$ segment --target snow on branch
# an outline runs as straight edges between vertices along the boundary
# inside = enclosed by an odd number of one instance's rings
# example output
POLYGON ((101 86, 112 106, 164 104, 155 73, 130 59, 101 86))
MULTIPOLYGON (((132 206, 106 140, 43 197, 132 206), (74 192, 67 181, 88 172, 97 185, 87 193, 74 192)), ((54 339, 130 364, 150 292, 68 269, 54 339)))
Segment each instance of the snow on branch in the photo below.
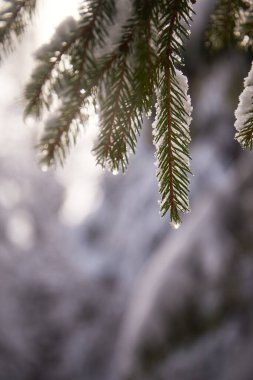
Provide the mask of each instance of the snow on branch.
POLYGON ((247 148, 252 149, 253 145, 253 62, 247 77, 245 78, 244 83, 244 89, 239 98, 239 104, 237 109, 235 113, 236 120, 235 125, 237 132, 235 136, 236 140, 240 143, 243 148, 247 148))
POLYGON ((170 210, 170 218, 172 225, 176 228, 180 225, 181 221, 180 216, 180 211, 185 212, 189 211, 188 187, 189 183, 188 175, 191 173, 189 167, 190 158, 189 151, 190 136, 189 131, 189 125, 191 121, 191 102, 188 93, 188 83, 186 77, 176 68, 182 64, 181 52, 183 47, 183 39, 188 36, 188 30, 191 17, 191 8, 187 1, 168 1, 163 4, 164 10, 161 20, 162 27, 158 37, 158 49, 161 62, 158 73, 157 97, 156 110, 156 117, 153 130, 157 161, 157 174, 161 198, 160 208, 162 217, 170 210))

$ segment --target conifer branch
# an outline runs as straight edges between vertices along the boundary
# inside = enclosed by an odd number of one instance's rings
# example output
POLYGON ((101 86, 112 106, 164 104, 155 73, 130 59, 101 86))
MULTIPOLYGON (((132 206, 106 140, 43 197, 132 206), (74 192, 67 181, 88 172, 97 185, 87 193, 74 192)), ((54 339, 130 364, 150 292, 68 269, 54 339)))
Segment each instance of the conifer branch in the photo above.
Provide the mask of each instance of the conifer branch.
POLYGON ((76 144, 79 133, 82 129, 88 118, 87 108, 89 104, 89 98, 81 95, 76 99, 77 103, 75 108, 69 108, 68 105, 63 103, 57 112, 51 117, 49 117, 46 123, 43 134, 37 147, 40 152, 40 164, 43 170, 45 170, 50 166, 54 165, 58 162, 63 165, 67 154, 72 147, 76 144))
POLYGON ((133 75, 129 60, 129 56, 131 52, 131 46, 134 36, 135 24, 132 20, 125 29, 121 40, 115 51, 105 59, 104 67, 108 68, 106 77, 102 84, 104 93, 101 98, 100 105, 100 121, 101 129, 97 144, 94 149, 97 156, 97 162, 104 167, 107 166, 112 170, 118 171, 120 169, 125 170, 128 162, 127 153, 127 142, 134 151, 135 139, 135 134, 129 133, 129 125, 125 125, 126 115, 131 116, 131 105, 128 109, 129 100, 131 94, 133 79, 133 75))
POLYGON ((97 162, 101 165, 115 171, 121 170, 125 171, 128 164, 128 154, 135 151, 138 136, 142 126, 142 113, 151 111, 152 106, 152 102, 154 90, 154 83, 156 68, 156 57, 154 47, 152 45, 153 37, 152 22, 153 11, 157 2, 138 0, 133 3, 133 15, 123 27, 120 40, 118 45, 105 62, 108 61, 113 63, 107 73, 107 79, 102 83, 103 89, 103 95, 101 99, 101 130, 95 150, 97 157, 97 162))
POLYGON ((162 6, 169 6, 163 14, 161 32, 158 40, 159 46, 159 55, 161 62, 158 74, 157 102, 156 106, 157 112, 156 119, 154 125, 154 141, 157 148, 157 164, 158 168, 157 173, 161 197, 161 213, 162 217, 169 209, 171 222, 176 227, 181 223, 179 211, 189 212, 188 187, 189 181, 187 175, 190 173, 189 164, 190 159, 188 146, 190 141, 189 129, 191 109, 190 99, 187 94, 188 85, 185 77, 176 68, 180 61, 180 55, 182 47, 182 38, 187 35, 187 29, 181 24, 182 20, 189 26, 191 10, 187 1, 182 0, 178 1, 172 0, 162 6))
MULTIPOLYGON (((43 46, 36 54, 38 64, 25 91, 26 105, 25 116, 41 117, 45 109, 51 111, 58 104, 57 110, 47 121, 38 147, 41 153, 41 163, 44 169, 58 161, 63 164, 66 154, 75 143, 78 134, 87 120, 90 106, 94 103, 100 114, 100 133, 95 149, 98 163, 112 170, 126 170, 128 163, 128 154, 136 149, 137 139, 142 127, 142 115, 151 113, 154 99, 156 94, 156 115, 153 127, 154 141, 156 146, 157 174, 161 196, 161 215, 166 214, 169 210, 171 223, 177 227, 180 222, 180 212, 187 212, 189 208, 188 190, 190 169, 189 164, 190 160, 189 149, 190 138, 189 127, 192 112, 187 80, 181 71, 184 40, 188 37, 189 24, 191 20, 191 6, 196 0, 132 0, 131 15, 122 25, 116 42, 110 43, 110 27, 114 24, 117 11, 115 0, 82 0, 79 9, 79 20, 68 18, 58 28, 50 43, 43 46)), ((253 5, 247 0, 218 0, 212 17, 207 35, 210 47, 216 50, 236 44, 252 49, 253 43, 253 5)), ((13 40, 23 33, 36 7, 37 0, 4 0, 6 5, 0 12, 0 50, 7 52, 13 48, 13 40)), ((244 148, 253 148, 253 67, 247 76, 236 114, 236 138, 244 148)))
POLYGON ((28 25, 31 18, 34 13, 37 4, 37 0, 4 0, 5 5, 3 7, 0 12, 0 62, 2 59, 2 52, 6 54, 13 50, 14 43, 15 39, 21 36, 24 32, 28 25))
POLYGON ((24 117, 33 116, 37 118, 41 117, 45 108, 49 109, 52 102, 52 96, 54 87, 59 77, 57 70, 64 59, 64 55, 68 53, 70 49, 75 42, 79 31, 75 20, 71 16, 60 24, 55 33, 50 43, 43 46, 36 52, 35 57, 40 63, 35 69, 29 83, 26 87, 24 93, 26 101, 26 106, 24 112, 24 117))
POLYGON ((136 99, 140 100, 140 107, 146 113, 150 113, 153 105, 153 98, 156 81, 156 73, 159 63, 156 49, 157 47, 157 36, 158 32, 155 24, 157 20, 158 7, 156 1, 152 0, 147 1, 143 0, 144 1, 135 1, 134 6, 135 15, 138 15, 138 29, 136 33, 134 45, 134 83, 136 87, 135 91, 136 93, 136 99))
POLYGON ((210 49, 218 51, 224 48, 235 46, 237 43, 237 37, 235 31, 236 26, 239 15, 240 9, 245 6, 245 0, 218 0, 213 13, 212 13, 209 27, 206 34, 207 45, 210 49))
MULTIPOLYGON (((161 195, 161 212, 163 216, 169 209, 172 223, 176 224, 180 222, 179 211, 188 211, 188 191, 189 157, 188 146, 190 141, 189 130, 191 107, 187 91, 187 80, 177 68, 181 65, 181 56, 183 48, 183 39, 187 38, 191 11, 190 0, 133 0, 131 17, 122 25, 118 41, 111 48, 109 53, 103 54, 103 48, 107 42, 108 26, 113 23, 115 11, 114 1, 110 0, 83 1, 80 10, 80 19, 71 26, 71 33, 62 34, 59 38, 59 29, 51 42, 37 54, 40 64, 34 72, 32 79, 26 90, 27 105, 26 114, 40 116, 44 108, 50 108, 52 104, 52 93, 56 93, 61 101, 58 110, 48 121, 38 147, 42 154, 41 164, 47 167, 59 160, 62 163, 68 150, 75 142, 76 136, 81 124, 85 123, 87 116, 85 111, 92 102, 95 96, 100 115, 100 133, 95 149, 98 164, 113 170, 125 170, 128 164, 128 153, 135 150, 138 136, 142 126, 142 114, 152 112, 155 90, 159 89, 157 96, 157 113, 154 128, 154 139, 157 146, 158 176, 161 195)), ((68 24, 63 24, 61 30, 68 24)))
POLYGON ((101 130, 98 143, 95 149, 97 156, 97 161, 103 168, 108 164, 110 169, 118 171, 121 164, 121 168, 124 172, 127 159, 126 145, 122 135, 122 128, 120 128, 120 123, 122 122, 121 107, 121 101, 124 96, 122 93, 127 90, 126 87, 128 84, 126 79, 131 79, 131 71, 126 60, 126 56, 120 58, 119 68, 116 72, 112 82, 108 84, 106 95, 101 105, 101 130))
MULTIPOLYGON (((156 95, 156 115, 153 127, 154 142, 156 146, 157 174, 161 196, 161 215, 169 211, 172 224, 177 227, 180 222, 180 212, 187 212, 189 208, 188 190, 190 169, 189 164, 190 159, 189 150, 190 137, 189 128, 192 112, 187 80, 180 70, 183 62, 182 55, 184 40, 188 37, 192 11, 191 6, 196 0, 132 0, 131 16, 122 22, 118 40, 111 42, 110 26, 115 26, 117 10, 115 0, 82 0, 79 9, 79 19, 68 18, 57 29, 50 43, 45 45, 36 53, 37 65, 25 90, 26 106, 24 116, 42 117, 44 110, 57 109, 48 119, 38 147, 41 153, 41 163, 44 169, 58 161, 63 164, 66 154, 75 143, 79 132, 87 120, 91 103, 100 111, 100 133, 95 149, 98 163, 112 170, 127 170, 129 152, 135 151, 138 137, 141 131, 143 114, 150 114, 153 109, 153 102, 156 95)), ((253 4, 247 0, 218 0, 212 17, 207 35, 210 47, 217 50, 239 43, 242 47, 253 48, 253 4)), ((0 61, 2 52, 8 53, 14 47, 14 42, 25 30, 34 12, 38 0, 2 0, 6 4, 0 11, 0 61)), ((236 115, 236 138, 243 148, 253 148, 253 65, 244 83, 244 85, 236 115)))
MULTIPOLYGON (((114 1, 110 0, 103 1, 99 0, 86 2, 84 13, 82 5, 80 8, 80 19, 77 27, 75 28, 76 32, 72 34, 67 45, 61 40, 62 52, 65 48, 69 49, 69 56, 70 68, 62 72, 58 79, 65 84, 59 86, 58 95, 60 95, 62 104, 54 116, 50 118, 46 125, 45 131, 38 146, 42 153, 41 164, 48 166, 54 164, 57 157, 62 161, 70 147, 71 133, 79 131, 80 121, 83 125, 87 119, 83 114, 84 107, 91 103, 92 88, 94 84, 89 84, 89 89, 86 84, 90 81, 86 75, 92 62, 93 57, 94 47, 98 45, 102 45, 107 32, 108 23, 112 22, 114 9, 114 1), (75 124, 76 128, 72 129, 75 124)), ((47 78, 50 78, 52 65, 50 65, 47 78)), ((40 105, 35 102, 35 106, 40 110, 40 105)), ((75 142, 76 138, 71 140, 75 142)))
POLYGON ((245 49, 252 49, 253 45, 253 6, 252 2, 249 2, 245 0, 244 1, 242 0, 241 8, 239 9, 238 16, 235 21, 236 21, 235 30, 235 35, 238 41, 240 46, 245 49))

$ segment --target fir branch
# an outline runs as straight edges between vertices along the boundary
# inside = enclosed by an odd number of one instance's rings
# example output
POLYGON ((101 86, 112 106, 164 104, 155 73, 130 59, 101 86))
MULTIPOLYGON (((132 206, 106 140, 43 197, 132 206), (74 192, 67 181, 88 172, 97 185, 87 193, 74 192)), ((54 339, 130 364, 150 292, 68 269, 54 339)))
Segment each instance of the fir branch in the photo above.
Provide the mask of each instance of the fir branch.
POLYGON ((97 162, 104 167, 107 167, 115 172, 121 169, 125 171, 128 164, 128 154, 135 151, 138 136, 142 126, 142 113, 151 111, 154 89, 154 83, 157 61, 154 48, 152 45, 153 38, 152 19, 153 10, 158 2, 138 0, 133 3, 133 16, 128 20, 121 33, 121 37, 116 48, 105 60, 102 66, 110 68, 106 72, 106 80, 102 82, 103 94, 101 101, 100 123, 101 127, 99 138, 94 150, 97 156, 97 162))
POLYGON ((244 0, 218 0, 213 13, 212 13, 209 26, 206 35, 206 43, 209 49, 216 51, 226 48, 234 46, 237 44, 237 37, 235 32, 237 20, 239 16, 239 12, 242 7, 244 7, 244 0))
POLYGON ((169 209, 171 222, 176 227, 181 223, 179 211, 187 212, 189 210, 188 189, 188 185, 189 181, 187 175, 190 173, 189 164, 190 159, 188 146, 190 141, 189 129, 191 108, 190 99, 187 93, 188 86, 186 79, 176 68, 180 61, 180 55, 182 47, 182 38, 188 35, 186 28, 182 24, 182 19, 189 26, 191 9, 186 1, 178 1, 173 0, 162 4, 166 11, 164 11, 161 22, 162 26, 158 41, 159 45, 159 56, 161 63, 158 74, 159 80, 157 90, 157 113, 154 125, 154 141, 157 148, 156 156, 158 169, 157 174, 161 196, 161 211, 162 217, 169 209))
POLYGON ((40 63, 35 69, 28 84, 25 89, 24 94, 26 101, 26 106, 24 112, 24 117, 33 116, 37 118, 41 117, 45 108, 48 110, 52 102, 52 97, 53 89, 59 76, 57 70, 64 58, 64 55, 67 54, 70 49, 75 42, 79 33, 78 25, 72 17, 69 17, 59 25, 50 43, 42 46, 36 53, 35 57, 40 63))
MULTIPOLYGON (((114 10, 114 1, 110 0, 94 0, 85 3, 85 13, 82 6, 80 9, 80 18, 76 31, 70 39, 67 48, 69 48, 69 60, 71 69, 56 74, 61 82, 58 89, 58 95, 60 95, 62 104, 54 116, 50 118, 46 126, 45 131, 38 146, 43 154, 41 164, 49 166, 54 164, 57 157, 62 161, 70 147, 69 141, 73 130, 73 125, 80 126, 81 122, 85 123, 87 118, 83 116, 83 109, 90 103, 93 90, 95 83, 91 84, 86 74, 92 64, 93 52, 95 47, 102 44, 107 32, 108 23, 112 23, 114 10)), ((61 42, 62 50, 67 46, 61 42)), ((50 70, 54 67, 50 65, 50 70)), ((39 104, 35 102, 37 108, 39 104)), ((49 75, 46 79, 50 78, 50 73, 49 75)), ((80 130, 77 127, 75 131, 80 130)))
POLYGON ((58 162, 63 165, 67 154, 74 145, 76 144, 79 133, 82 131, 84 126, 88 119, 88 113, 87 109, 90 104, 90 98, 81 94, 76 100, 76 108, 70 108, 67 103, 63 103, 57 112, 47 120, 42 137, 41 136, 40 142, 37 146, 40 152, 40 164, 43 170, 45 170, 58 162))
POLYGON ((124 54, 119 54, 116 60, 116 56, 113 64, 110 69, 110 73, 103 84, 104 88, 104 95, 101 100, 100 119, 101 130, 100 131, 99 138, 94 150, 97 157, 97 163, 104 167, 108 166, 112 170, 118 171, 120 169, 125 170, 128 162, 126 140, 132 147, 134 150, 135 137, 128 133, 127 132, 128 128, 124 130, 125 122, 124 124, 125 117, 129 114, 129 110, 127 110, 127 99, 131 93, 131 88, 129 88, 133 79, 132 71, 127 60, 128 56, 128 50, 126 49, 124 54))
POLYGON ((157 150, 156 154, 158 167, 157 174, 161 196, 161 215, 164 216, 170 209, 170 218, 172 223, 176 226, 180 224, 180 220, 179 211, 189 212, 188 189, 189 180, 187 176, 190 174, 189 163, 190 158, 189 153, 189 147, 190 139, 189 130, 191 107, 189 98, 187 95, 187 85, 186 78, 177 70, 175 77, 170 75, 167 71, 160 72, 159 89, 159 93, 157 94, 156 119, 154 123, 154 141, 157 150))
POLYGON ((253 45, 253 3, 246 0, 242 1, 241 8, 239 9, 238 16, 235 21, 236 21, 235 28, 235 35, 237 39, 239 44, 242 48, 251 49, 252 49, 253 45))
POLYGON ((177 68, 181 63, 181 55, 183 48, 183 39, 188 37, 188 29, 191 11, 188 0, 133 0, 133 13, 122 27, 119 39, 110 52, 100 56, 107 41, 108 27, 114 20, 115 5, 113 0, 92 0, 83 2, 80 11, 80 19, 73 28, 69 38, 56 38, 58 45, 51 41, 37 57, 42 61, 36 70, 26 93, 28 101, 27 114, 40 115, 43 107, 51 105, 51 90, 57 93, 61 104, 54 116, 49 119, 39 145, 42 155, 41 164, 47 167, 59 160, 62 164, 67 152, 74 143, 80 125, 86 123, 87 113, 82 111, 91 104, 95 93, 100 109, 100 134, 95 149, 98 163, 115 171, 127 169, 129 151, 135 151, 137 140, 142 124, 142 114, 151 112, 155 88, 159 89, 156 121, 154 129, 155 141, 157 146, 158 176, 161 195, 161 211, 163 215, 169 210, 172 223, 176 224, 180 222, 179 211, 188 211, 188 192, 189 156, 188 147, 190 140, 189 129, 191 106, 187 91, 187 80, 177 68), (60 64, 65 61, 67 57, 70 66, 62 70, 60 64))
POLYGON ((237 131, 235 137, 236 139, 244 149, 247 148, 251 150, 253 146, 253 62, 251 68, 248 75, 244 81, 244 89, 240 96, 239 100, 239 104, 237 109, 235 112, 236 121, 235 123, 235 127, 237 131))
POLYGON ((0 10, 0 62, 2 59, 2 53, 6 54, 13 50, 14 43, 15 39, 19 37, 23 34, 27 27, 29 22, 33 15, 37 4, 37 0, 4 0, 5 4, 0 10))
MULTIPOLYGON (((79 77, 78 82, 83 82, 83 71, 82 65, 84 66, 96 43, 101 45, 107 32, 107 23, 112 22, 112 18, 115 11, 114 1, 110 0, 104 1, 97 0, 86 2, 81 5, 79 10, 80 18, 77 23, 71 16, 63 22, 57 29, 50 43, 44 46, 36 53, 36 57, 40 64, 35 68, 30 82, 25 89, 25 96, 27 103, 24 113, 25 117, 30 115, 40 118, 45 108, 49 109, 52 99, 52 93, 57 82, 58 88, 70 85, 69 77, 70 78, 68 69, 64 75, 59 68, 60 64, 66 57, 66 55, 70 57, 70 63, 73 67, 74 76, 79 77)), ((80 92, 80 86, 74 85, 77 92, 74 96, 80 92)))
POLYGON ((146 113, 150 113, 153 105, 153 98, 156 81, 156 72, 159 63, 156 50, 157 44, 157 30, 155 26, 156 18, 158 11, 158 6, 157 1, 151 0, 138 0, 134 2, 134 10, 138 20, 138 30, 136 31, 134 45, 134 55, 133 59, 134 63, 134 73, 135 95, 140 102, 140 109, 143 109, 146 113))

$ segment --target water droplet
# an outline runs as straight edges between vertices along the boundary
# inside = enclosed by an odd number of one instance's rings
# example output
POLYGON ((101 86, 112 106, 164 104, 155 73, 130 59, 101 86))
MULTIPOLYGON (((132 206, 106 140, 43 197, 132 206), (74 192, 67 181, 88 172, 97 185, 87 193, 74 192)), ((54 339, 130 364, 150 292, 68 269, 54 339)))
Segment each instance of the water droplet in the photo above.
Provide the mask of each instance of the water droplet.
POLYGON ((117 169, 113 169, 112 174, 115 176, 119 174, 117 173, 119 173, 117 169))
POLYGON ((173 221, 172 220, 171 224, 173 228, 177 230, 178 228, 179 230, 179 228, 181 224, 181 223, 173 221))
POLYGON ((41 169, 43 172, 47 172, 49 168, 48 164, 44 163, 40 165, 41 169))

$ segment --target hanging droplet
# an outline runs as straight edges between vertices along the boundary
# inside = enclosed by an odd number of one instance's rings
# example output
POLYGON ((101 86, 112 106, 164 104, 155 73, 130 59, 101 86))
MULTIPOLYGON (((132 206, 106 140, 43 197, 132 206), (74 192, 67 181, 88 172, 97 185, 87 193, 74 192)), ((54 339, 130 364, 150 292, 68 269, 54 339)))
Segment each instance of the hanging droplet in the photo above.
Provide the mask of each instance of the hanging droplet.
POLYGON ((47 172, 49 168, 48 164, 44 163, 40 165, 40 167, 43 172, 47 172))
POLYGON ((115 176, 119 174, 117 173, 119 173, 117 169, 113 169, 112 174, 115 176))
POLYGON ((179 230, 179 228, 181 224, 181 223, 173 221, 171 221, 171 224, 173 228, 177 230, 178 228, 179 230))
MULTIPOLYGON (((47 172, 49 168, 50 164, 47 159, 46 157, 40 161, 39 164, 40 167, 43 172, 47 172)), ((44 153, 43 151, 42 154, 44 153)))

